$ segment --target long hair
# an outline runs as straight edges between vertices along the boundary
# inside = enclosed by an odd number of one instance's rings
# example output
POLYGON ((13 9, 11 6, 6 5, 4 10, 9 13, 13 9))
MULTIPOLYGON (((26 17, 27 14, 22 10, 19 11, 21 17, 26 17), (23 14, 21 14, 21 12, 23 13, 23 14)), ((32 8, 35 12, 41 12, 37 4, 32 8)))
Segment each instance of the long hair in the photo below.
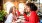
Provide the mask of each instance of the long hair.
POLYGON ((17 9, 16 8, 15 6, 14 6, 10 8, 9 13, 9 14, 13 12, 13 8, 17 9))

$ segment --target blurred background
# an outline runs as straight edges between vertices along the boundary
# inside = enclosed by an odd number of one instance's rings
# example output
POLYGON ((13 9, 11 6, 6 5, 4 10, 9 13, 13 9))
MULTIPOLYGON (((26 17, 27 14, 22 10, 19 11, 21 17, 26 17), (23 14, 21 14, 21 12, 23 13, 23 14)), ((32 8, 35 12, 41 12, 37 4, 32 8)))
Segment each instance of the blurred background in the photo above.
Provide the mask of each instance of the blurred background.
POLYGON ((35 4, 38 8, 37 13, 39 14, 37 14, 40 20, 40 23, 42 22, 42 0, 0 0, 0 23, 3 23, 5 21, 7 13, 8 15, 9 13, 9 11, 10 7, 15 6, 17 10, 19 10, 21 13, 22 14, 23 14, 24 8, 26 3, 30 2, 35 3, 35 4), (21 10, 22 11, 20 11, 20 10, 21 10))

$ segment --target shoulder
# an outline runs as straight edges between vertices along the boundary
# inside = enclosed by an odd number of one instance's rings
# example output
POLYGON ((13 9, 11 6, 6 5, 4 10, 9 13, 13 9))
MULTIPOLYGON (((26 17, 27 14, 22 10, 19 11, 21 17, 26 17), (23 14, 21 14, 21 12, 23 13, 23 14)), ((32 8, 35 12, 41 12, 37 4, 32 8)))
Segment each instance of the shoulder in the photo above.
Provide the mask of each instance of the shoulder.
POLYGON ((14 16, 12 15, 14 14, 10 13, 7 18, 14 16))
POLYGON ((30 14, 30 15, 35 16, 38 14, 34 11, 33 10, 30 14))
POLYGON ((32 11, 29 13, 33 14, 36 14, 36 11, 32 11))

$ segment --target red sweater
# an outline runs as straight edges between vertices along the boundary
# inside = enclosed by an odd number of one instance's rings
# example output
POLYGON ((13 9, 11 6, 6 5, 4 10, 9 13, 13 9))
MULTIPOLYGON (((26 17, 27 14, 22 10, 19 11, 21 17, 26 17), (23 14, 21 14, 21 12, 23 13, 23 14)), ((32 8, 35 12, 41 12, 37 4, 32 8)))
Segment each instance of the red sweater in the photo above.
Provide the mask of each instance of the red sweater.
POLYGON ((31 15, 29 17, 27 17, 25 13, 24 15, 25 18, 28 22, 24 22, 27 23, 38 23, 39 20, 36 12, 35 11, 31 11, 30 14, 31 15), (28 21, 28 20, 29 20, 30 21, 28 21))
POLYGON ((17 15, 20 16, 20 14, 19 10, 16 10, 17 15))

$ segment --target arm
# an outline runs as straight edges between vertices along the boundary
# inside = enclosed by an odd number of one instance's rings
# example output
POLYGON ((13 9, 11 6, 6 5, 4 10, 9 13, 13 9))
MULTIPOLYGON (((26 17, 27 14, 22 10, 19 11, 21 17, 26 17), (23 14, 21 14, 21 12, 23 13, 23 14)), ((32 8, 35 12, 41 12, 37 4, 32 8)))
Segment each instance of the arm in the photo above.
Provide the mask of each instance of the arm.
POLYGON ((30 18, 25 15, 27 14, 24 14, 24 18, 28 21, 29 19, 30 18))

